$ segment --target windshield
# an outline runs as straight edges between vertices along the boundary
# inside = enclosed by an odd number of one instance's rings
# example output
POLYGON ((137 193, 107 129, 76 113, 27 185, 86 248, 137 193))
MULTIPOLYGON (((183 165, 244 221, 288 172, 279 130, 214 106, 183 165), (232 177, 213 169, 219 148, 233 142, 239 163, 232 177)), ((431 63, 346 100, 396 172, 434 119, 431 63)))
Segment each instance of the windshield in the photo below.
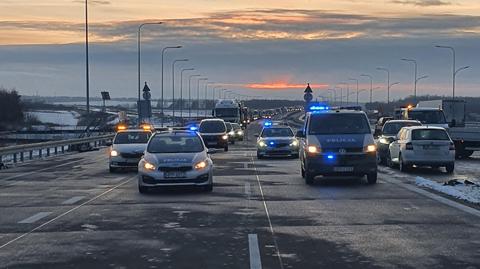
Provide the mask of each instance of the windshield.
POLYGON ((261 136, 261 137, 265 138, 266 137, 293 137, 293 131, 289 128, 265 128, 262 133, 261 136))
POLYGON ((203 151, 204 147, 200 138, 196 135, 173 135, 169 136, 165 135, 157 135, 152 138, 149 144, 147 150, 150 153, 194 153, 203 151))
POLYGON ((226 126, 224 122, 220 120, 216 120, 214 121, 207 121, 201 122, 199 129, 199 132, 204 133, 222 133, 226 132, 226 126))
POLYGON ((349 114, 345 113, 337 114, 318 114, 312 115, 310 119, 309 134, 317 135, 318 134, 366 134, 371 133, 370 126, 368 121, 364 114, 349 114))
POLYGON ((450 140, 448 135, 446 131, 445 130, 433 129, 421 129, 419 130, 413 130, 412 133, 412 140, 450 140))
POLYGON ((114 140, 113 144, 145 144, 147 143, 150 136, 150 133, 146 132, 124 132, 120 133, 117 133, 117 134, 114 140))
POLYGON ((409 111, 408 113, 409 119, 416 120, 417 120, 424 124, 445 124, 446 120, 443 112, 438 110, 436 111, 409 111))
POLYGON ((395 135, 399 132, 401 128, 411 126, 420 126, 421 124, 417 122, 388 122, 384 125, 382 133, 385 135, 395 135))
POLYGON ((233 123, 232 126, 234 130, 238 130, 241 129, 240 125, 236 123, 233 123))
POLYGON ((237 117, 239 113, 239 109, 237 108, 216 108, 215 111, 215 116, 218 117, 237 117))
POLYGON ((225 123, 227 132, 230 132, 232 129, 232 125, 229 123, 227 122, 225 123))

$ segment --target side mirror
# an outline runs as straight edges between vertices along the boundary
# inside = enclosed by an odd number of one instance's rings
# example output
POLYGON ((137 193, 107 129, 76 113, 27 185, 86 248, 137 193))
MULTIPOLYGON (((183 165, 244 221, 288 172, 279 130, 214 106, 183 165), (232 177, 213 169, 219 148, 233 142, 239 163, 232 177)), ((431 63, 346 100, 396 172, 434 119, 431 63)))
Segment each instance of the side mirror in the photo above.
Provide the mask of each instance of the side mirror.
POLYGON ((381 134, 381 130, 377 129, 376 128, 373 132, 373 136, 376 137, 380 136, 381 134))
POLYGON ((298 130, 296 134, 296 137, 301 138, 305 138, 305 134, 303 130, 298 130))
POLYGON ((218 152, 217 149, 213 148, 208 148, 207 150, 207 154, 214 154, 218 152))
POLYGON ((112 146, 112 142, 107 142, 104 144, 108 147, 112 146))

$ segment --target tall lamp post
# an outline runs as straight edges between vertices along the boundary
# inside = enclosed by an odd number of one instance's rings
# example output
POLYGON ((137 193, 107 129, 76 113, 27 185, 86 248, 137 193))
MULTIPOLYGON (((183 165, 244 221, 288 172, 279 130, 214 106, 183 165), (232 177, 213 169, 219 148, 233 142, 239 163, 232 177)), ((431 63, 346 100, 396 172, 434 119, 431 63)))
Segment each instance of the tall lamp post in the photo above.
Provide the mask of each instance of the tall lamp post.
POLYGON ((216 82, 208 82, 206 83, 205 84, 205 96, 204 100, 205 104, 204 113, 205 119, 207 116, 207 106, 208 94, 207 96, 208 90, 208 85, 214 84, 216 82))
POLYGON ((417 98, 416 96, 417 90, 417 84, 418 80, 417 79, 418 74, 417 72, 418 68, 417 61, 415 59, 403 58, 401 60, 406 62, 410 62, 414 64, 414 89, 413 94, 415 102, 417 98))
MULTIPOLYGON (((85 47, 86 55, 85 53, 86 61, 86 106, 87 114, 91 113, 90 112, 89 95, 89 43, 88 14, 88 0, 85 0, 85 47)), ((140 85, 139 88, 140 90, 140 85)))
POLYGON ((191 108, 193 104, 192 102, 191 93, 191 79, 195 77, 199 77, 202 75, 196 74, 192 75, 189 76, 188 96, 189 100, 188 109, 189 118, 191 119, 191 108))
POLYGON ((137 61, 138 81, 138 101, 142 100, 141 99, 141 31, 144 25, 159 25, 163 23, 161 22, 152 22, 150 23, 143 23, 139 25, 137 33, 137 61))
POLYGON ((387 73, 387 104, 391 103, 390 102, 390 86, 391 88, 390 81, 390 70, 386 68, 382 67, 377 67, 376 70, 383 71, 387 73))
POLYGON ((336 90, 334 89, 327 89, 327 91, 332 92, 333 101, 332 104, 336 103, 337 98, 336 95, 336 90))
POLYGON ((184 105, 183 98, 183 73, 186 71, 191 71, 196 70, 193 68, 185 68, 181 70, 180 83, 180 117, 183 122, 183 109, 184 105))
POLYGON ((356 83, 356 103, 358 106, 359 102, 359 80, 355 78, 349 78, 349 80, 357 82, 356 83))
POLYGON ((455 99, 456 80, 456 75, 461 71, 470 68, 470 66, 466 66, 456 69, 456 52, 454 47, 448 46, 437 45, 434 47, 438 48, 449 49, 452 51, 453 60, 452 77, 452 98, 455 99))
POLYGON ((200 115, 200 89, 199 87, 200 81, 208 81, 208 78, 199 78, 201 79, 197 80, 197 117, 201 116, 200 115))
POLYGON ((173 123, 175 126, 175 64, 179 62, 186 62, 189 60, 187 59, 177 59, 172 62, 172 107, 173 123))
MULTIPOLYGON (((215 107, 215 89, 223 87, 221 86, 214 86, 212 90, 213 90, 212 99, 212 107, 213 105, 212 109, 216 108, 215 107)), ((219 95, 219 99, 221 98, 219 95)))
POLYGON ((171 49, 179 49, 183 47, 181 46, 167 46, 162 49, 161 56, 161 125, 163 128, 164 124, 164 55, 166 50, 171 49))
POLYGON ((369 103, 372 103, 373 93, 373 77, 370 75, 366 74, 362 74, 359 76, 368 77, 370 80, 370 94, 369 103))

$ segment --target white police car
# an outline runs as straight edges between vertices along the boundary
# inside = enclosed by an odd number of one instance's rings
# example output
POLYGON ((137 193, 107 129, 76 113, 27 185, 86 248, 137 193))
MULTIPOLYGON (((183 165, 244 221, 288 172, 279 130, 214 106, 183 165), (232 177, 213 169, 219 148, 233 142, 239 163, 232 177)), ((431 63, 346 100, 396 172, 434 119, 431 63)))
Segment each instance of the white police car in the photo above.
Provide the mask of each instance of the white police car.
POLYGON ((261 159, 265 157, 279 157, 277 156, 287 157, 298 158, 299 150, 299 143, 295 136, 293 131, 290 127, 282 125, 276 125, 269 121, 265 121, 264 126, 260 134, 257 139, 257 158, 261 159))
POLYGON ((312 111, 307 113, 303 130, 297 132, 297 137, 301 137, 300 146, 301 172, 307 184, 312 184, 316 176, 367 176, 368 183, 373 184, 377 182, 377 171, 376 148, 368 119, 365 113, 361 111, 347 110, 330 110, 328 106, 324 105, 316 105, 309 108, 312 111))

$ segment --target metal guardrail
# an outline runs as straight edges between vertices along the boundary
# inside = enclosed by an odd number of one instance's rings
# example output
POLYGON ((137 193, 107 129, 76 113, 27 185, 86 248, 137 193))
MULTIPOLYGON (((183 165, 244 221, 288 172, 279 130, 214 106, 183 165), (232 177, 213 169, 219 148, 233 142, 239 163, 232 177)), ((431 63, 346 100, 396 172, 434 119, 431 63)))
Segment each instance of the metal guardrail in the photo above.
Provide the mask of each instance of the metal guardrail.
POLYGON ((84 138, 64 140, 52 141, 37 143, 4 147, 0 147, 0 164, 5 161, 10 161, 16 164, 18 161, 22 162, 26 159, 32 160, 35 157, 39 157, 48 156, 52 155, 52 148, 53 150, 53 154, 56 155, 60 152, 63 153, 67 150, 71 149, 72 146, 88 144, 89 146, 92 142, 95 147, 114 137, 114 134, 110 134, 108 135, 104 135, 84 138), (28 152, 27 156, 24 155, 28 152))

